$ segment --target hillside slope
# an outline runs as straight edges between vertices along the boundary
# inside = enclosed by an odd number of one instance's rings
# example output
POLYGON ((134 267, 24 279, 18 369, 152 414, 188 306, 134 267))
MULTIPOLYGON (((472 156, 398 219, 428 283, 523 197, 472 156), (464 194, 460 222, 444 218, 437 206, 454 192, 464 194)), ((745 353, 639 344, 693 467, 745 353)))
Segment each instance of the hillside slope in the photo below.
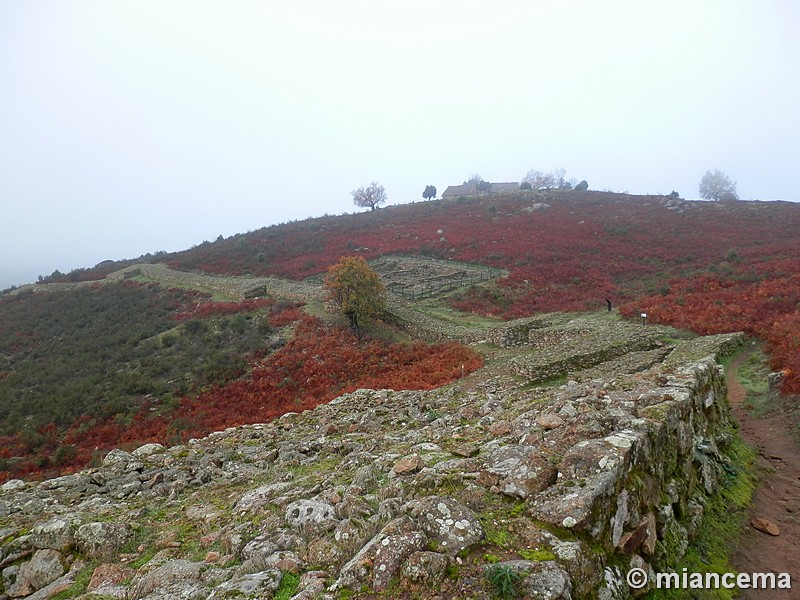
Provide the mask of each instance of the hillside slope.
MULTIPOLYGON (((397 206, 367 213, 310 219, 266 228, 202 244, 185 252, 149 258, 179 269, 224 274, 274 275, 297 280, 320 273, 344 255, 360 254, 369 259, 400 253, 477 263, 505 270, 509 273, 494 286, 467 289, 451 298, 452 307, 505 318, 525 317, 538 312, 587 310, 603 307, 607 298, 632 318, 645 311, 651 320, 710 333, 742 330, 765 341, 775 370, 786 370, 785 392, 800 393, 800 205, 786 202, 685 202, 657 196, 634 196, 601 192, 553 192, 549 193, 460 198, 397 206)), ((63 280, 101 278, 119 266, 104 264, 101 268, 78 271, 63 280)))

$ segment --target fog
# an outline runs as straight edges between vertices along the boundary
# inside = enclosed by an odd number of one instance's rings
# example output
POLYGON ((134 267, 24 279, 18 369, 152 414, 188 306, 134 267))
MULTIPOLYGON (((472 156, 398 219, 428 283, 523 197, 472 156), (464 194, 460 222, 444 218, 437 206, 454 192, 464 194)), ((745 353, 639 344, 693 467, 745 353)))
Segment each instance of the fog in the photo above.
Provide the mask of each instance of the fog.
POLYGON ((676 189, 684 198, 698 198, 698 180, 707 169, 721 169, 737 181, 741 199, 800 200, 800 180, 793 171, 800 162, 800 35, 800 5, 794 1, 608 2, 366 2, 54 1, 20 2, 0 0, 0 289, 34 280, 38 276, 161 250, 171 251, 286 220, 355 211, 349 191, 376 181, 384 185, 391 204, 419 201, 426 184, 442 190, 479 172, 488 181, 519 181, 529 169, 566 168, 567 176, 588 180, 591 189, 664 194, 676 189))

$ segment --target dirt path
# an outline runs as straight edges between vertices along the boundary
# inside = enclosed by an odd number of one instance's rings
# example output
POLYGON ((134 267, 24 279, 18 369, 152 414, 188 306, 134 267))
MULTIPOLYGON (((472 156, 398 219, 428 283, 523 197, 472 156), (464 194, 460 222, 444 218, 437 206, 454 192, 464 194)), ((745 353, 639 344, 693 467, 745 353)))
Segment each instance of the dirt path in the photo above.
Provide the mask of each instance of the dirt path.
POLYGON ((728 371, 729 399, 744 441, 758 450, 757 465, 760 479, 753 503, 752 517, 767 519, 778 526, 780 534, 776 537, 749 527, 740 539, 739 549, 731 562, 742 572, 787 572, 791 574, 793 590, 758 590, 742 591, 740 598, 747 600, 784 600, 800 597, 800 450, 788 431, 789 425, 780 413, 759 418, 750 414, 743 404, 746 392, 735 376, 739 367, 747 358, 749 353, 741 353, 731 364, 728 371))

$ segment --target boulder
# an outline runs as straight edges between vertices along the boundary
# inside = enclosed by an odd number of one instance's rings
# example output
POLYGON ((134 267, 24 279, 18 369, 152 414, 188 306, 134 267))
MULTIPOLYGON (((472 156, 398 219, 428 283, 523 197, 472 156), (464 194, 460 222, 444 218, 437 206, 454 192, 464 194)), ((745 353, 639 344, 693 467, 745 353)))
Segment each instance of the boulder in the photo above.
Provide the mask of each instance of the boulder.
POLYGON ((301 499, 291 503, 286 507, 285 518, 289 526, 298 529, 309 527, 313 529, 321 529, 325 530, 334 528, 337 520, 335 508, 330 504, 325 502, 314 500, 301 499))
POLYGON ((392 470, 395 475, 409 475, 420 471, 425 465, 421 457, 416 453, 402 458, 393 466, 392 470))
POLYGON ((201 580, 202 572, 209 566, 202 562, 193 562, 181 559, 182 560, 172 560, 152 570, 136 576, 130 588, 128 596, 140 600, 166 600, 170 599, 179 600, 204 600, 208 597, 209 591, 201 580))
POLYGON ((257 573, 247 574, 225 582, 215 588, 208 597, 209 600, 217 598, 239 597, 243 596, 247 597, 268 598, 279 588, 283 575, 281 571, 277 569, 269 569, 257 573))
POLYGON ((56 550, 48 549, 41 549, 36 551, 30 561, 22 564, 17 575, 16 582, 10 591, 11 597, 25 596, 46 586, 56 580, 67 572, 65 556, 56 550), (24 593, 23 590, 31 590, 24 593))
POLYGON ((133 531, 129 525, 119 523, 103 522, 94 522, 80 526, 75 535, 76 544, 83 553, 88 556, 104 562, 113 562, 124 547, 133 537, 133 531))
POLYGON ((535 447, 527 446, 503 446, 491 452, 485 459, 485 472, 498 477, 496 484, 502 493, 509 496, 524 499, 545 489, 555 482, 557 475, 557 470, 546 455, 535 447))
POLYGON ((421 530, 427 535, 428 539, 444 553, 454 556, 462 550, 482 540, 484 536, 484 530, 479 520, 473 512, 452 498, 433 496, 407 503, 407 509, 421 530))
POLYGON ((411 554, 402 566, 401 573, 402 577, 407 580, 416 583, 420 583, 432 587, 441 582, 444 578, 449 562, 449 557, 444 554, 428 551, 419 551, 411 554))
POLYGON ((57 517, 45 523, 35 526, 31 532, 31 542, 35 548, 44 549, 50 549, 65 552, 75 543, 75 534, 77 526, 79 522, 76 517, 57 517))

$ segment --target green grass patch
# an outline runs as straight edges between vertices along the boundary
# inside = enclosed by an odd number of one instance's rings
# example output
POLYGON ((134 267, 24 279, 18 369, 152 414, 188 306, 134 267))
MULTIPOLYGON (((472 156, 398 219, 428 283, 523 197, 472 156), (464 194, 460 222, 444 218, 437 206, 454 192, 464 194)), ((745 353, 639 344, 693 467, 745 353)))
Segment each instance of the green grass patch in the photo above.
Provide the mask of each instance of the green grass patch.
POLYGON ((78 597, 85 593, 94 571, 99 563, 95 562, 90 562, 78 572, 72 585, 68 588, 51 597, 51 600, 67 600, 78 597))
POLYGON ((522 549, 517 552, 523 559, 533 561, 551 561, 556 559, 556 555, 551 551, 543 549, 522 549))
POLYGON ((456 325, 473 328, 486 328, 495 326, 503 322, 501 319, 460 311, 445 305, 438 299, 425 299, 414 304, 415 308, 421 313, 435 319, 456 325))
POLYGON ((755 348, 739 366, 736 372, 736 378, 746 390, 745 405, 755 416, 765 416, 773 407, 769 393, 767 380, 770 370, 767 357, 759 348, 755 348))
POLYGON ((492 586, 495 597, 507 600, 517 598, 519 594, 516 588, 516 586, 520 579, 520 575, 507 565, 495 564, 487 569, 486 573, 486 577, 492 586))
POLYGON ((273 597, 274 600, 288 600, 294 596, 299 586, 300 576, 301 575, 289 572, 285 572, 282 577, 279 588, 276 591, 273 597))

